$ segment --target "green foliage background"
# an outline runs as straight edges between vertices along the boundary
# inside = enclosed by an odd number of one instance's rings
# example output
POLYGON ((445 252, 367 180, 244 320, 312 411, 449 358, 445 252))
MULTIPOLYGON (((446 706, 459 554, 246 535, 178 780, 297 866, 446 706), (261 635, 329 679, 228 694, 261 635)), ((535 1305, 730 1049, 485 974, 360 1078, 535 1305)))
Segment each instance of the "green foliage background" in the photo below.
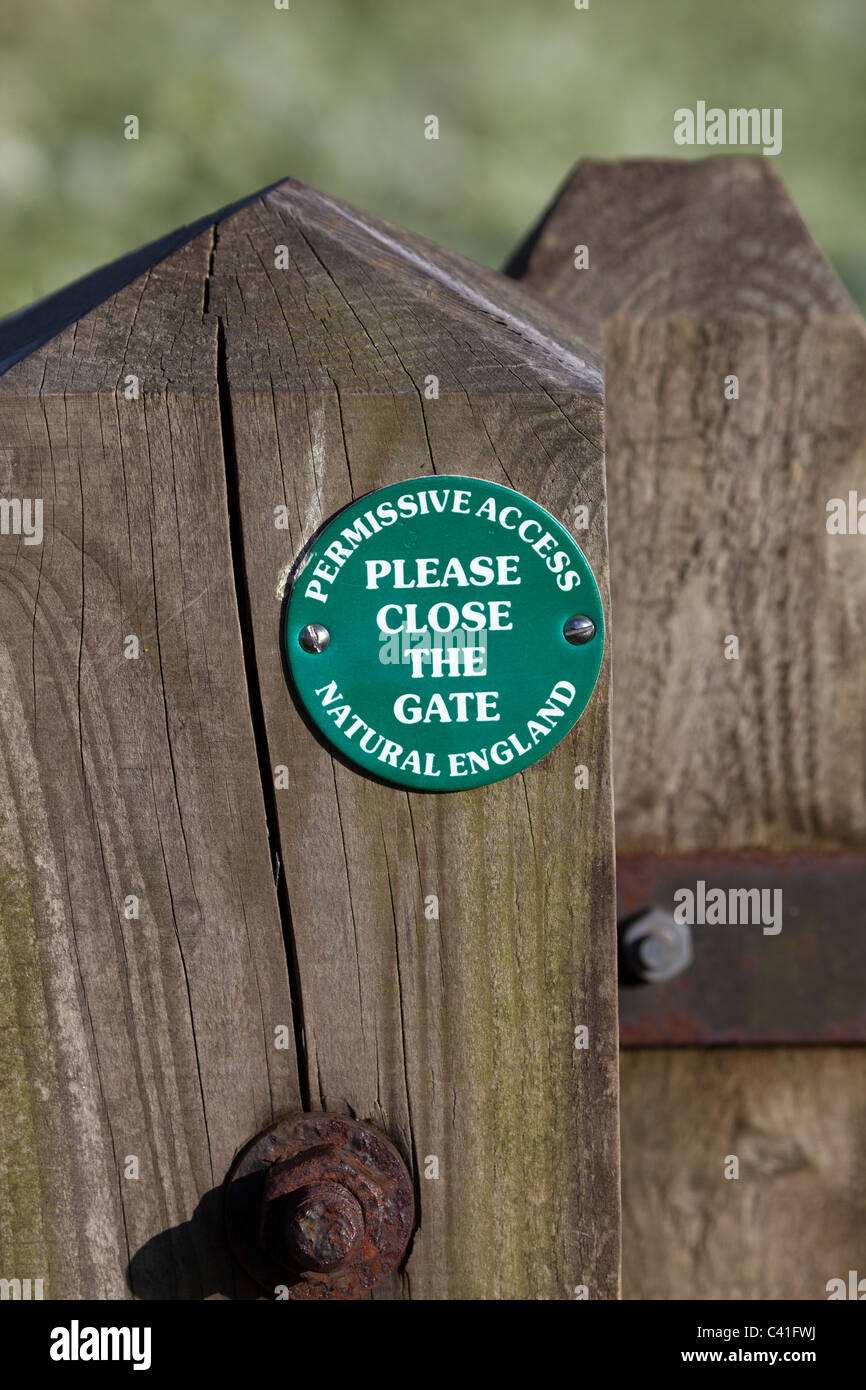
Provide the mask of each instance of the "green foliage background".
POLYGON ((673 111, 703 98, 713 105, 784 108, 784 150, 775 162, 815 234, 860 302, 866 301, 866 260, 860 234, 866 211, 866 86, 863 0, 590 0, 590 9, 576 12, 573 0, 291 0, 288 12, 268 0, 4 0, 0 23, 0 313, 8 312, 136 246, 290 174, 482 261, 498 266, 535 218, 577 158, 691 154, 672 145, 673 111), (123 119, 130 112, 141 117, 140 141, 123 139, 123 119), (424 116, 440 118, 440 141, 424 140, 424 116))

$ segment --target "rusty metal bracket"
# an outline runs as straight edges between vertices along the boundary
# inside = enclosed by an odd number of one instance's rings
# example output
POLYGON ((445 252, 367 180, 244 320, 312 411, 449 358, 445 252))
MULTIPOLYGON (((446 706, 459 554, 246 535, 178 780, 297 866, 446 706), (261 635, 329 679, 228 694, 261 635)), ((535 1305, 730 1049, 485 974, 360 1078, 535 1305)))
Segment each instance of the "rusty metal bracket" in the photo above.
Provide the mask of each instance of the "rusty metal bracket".
POLYGON ((866 1043, 866 855, 836 851, 818 854, 620 855, 617 860, 618 920, 620 924, 620 1036, 622 1045, 866 1043), (673 977, 654 983, 643 982, 634 951, 635 923, 647 913, 666 914, 672 919, 688 916, 691 907, 691 957, 673 977), (629 927, 631 947, 624 945, 629 927))

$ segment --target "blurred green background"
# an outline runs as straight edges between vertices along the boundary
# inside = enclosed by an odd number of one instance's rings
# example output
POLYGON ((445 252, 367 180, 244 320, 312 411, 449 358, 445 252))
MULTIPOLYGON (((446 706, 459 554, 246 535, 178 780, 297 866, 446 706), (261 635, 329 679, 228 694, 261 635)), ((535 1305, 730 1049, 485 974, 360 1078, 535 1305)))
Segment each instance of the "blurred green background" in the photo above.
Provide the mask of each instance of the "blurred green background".
POLYGON ((865 0, 594 0, 581 12, 569 0, 292 0, 288 11, 262 0, 4 0, 0 26, 0 313, 9 312, 124 252, 289 174, 491 265, 500 265, 579 156, 701 155, 673 145, 673 111, 702 99, 719 106, 783 107, 785 148, 775 162, 812 230, 861 304, 866 303, 866 260, 860 232, 866 221, 865 0), (140 141, 122 138, 127 114, 140 117, 140 141), (440 118, 440 140, 424 139, 424 117, 440 118))

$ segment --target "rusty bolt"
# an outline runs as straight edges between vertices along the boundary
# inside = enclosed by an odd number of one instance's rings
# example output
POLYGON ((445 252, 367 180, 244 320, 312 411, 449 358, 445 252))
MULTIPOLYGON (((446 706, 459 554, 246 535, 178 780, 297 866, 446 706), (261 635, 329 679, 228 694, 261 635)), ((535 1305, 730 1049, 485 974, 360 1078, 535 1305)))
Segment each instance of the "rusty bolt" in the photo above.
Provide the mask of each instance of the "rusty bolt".
POLYGON ((415 1217, 411 1181, 399 1153, 386 1138, 367 1125, 325 1114, 294 1115, 264 1130, 237 1158, 226 1181, 226 1219, 229 1244, 239 1262, 259 1285, 273 1293, 280 1288, 288 1298, 356 1298, 397 1266, 405 1253, 415 1217))
POLYGON ((323 1183, 303 1189, 291 1199, 283 1234, 285 1249, 291 1262, 299 1272, 310 1270, 324 1273, 344 1269, 358 1250, 363 1237, 364 1221, 361 1205, 346 1189, 335 1183, 323 1183))

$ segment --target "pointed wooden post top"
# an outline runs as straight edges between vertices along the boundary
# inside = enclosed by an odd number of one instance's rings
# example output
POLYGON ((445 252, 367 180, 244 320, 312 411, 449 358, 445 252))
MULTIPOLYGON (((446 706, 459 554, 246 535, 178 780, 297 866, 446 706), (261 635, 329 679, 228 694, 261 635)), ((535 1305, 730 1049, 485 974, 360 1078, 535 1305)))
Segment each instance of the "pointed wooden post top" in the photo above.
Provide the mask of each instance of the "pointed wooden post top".
POLYGON ((817 245, 768 159, 760 156, 733 156, 691 161, 656 159, 579 162, 539 221, 509 261, 508 272, 570 314, 588 341, 598 347, 598 323, 611 318, 731 319, 749 317, 798 319, 857 312, 843 285, 817 245), (583 244, 589 249, 589 268, 575 271, 575 246, 583 244))
POLYGON ((290 1110, 354 1117, 387 1134, 410 1171, 418 1219, 407 1264, 376 1296, 458 1299, 616 1297, 619 1266, 616 965, 607 647, 595 690, 580 721, 537 763, 490 785, 438 794, 405 790, 348 764, 303 716, 286 681, 279 639, 286 583, 311 537, 353 501, 390 484, 455 473, 522 492, 576 534, 607 610, 607 538, 600 363, 555 309, 511 281, 290 180, 121 261, 0 325, 0 426, 9 495, 43 500, 44 546, 0 537, 0 628, 8 641, 0 745, 22 751, 12 770, 8 801, 21 809, 19 840, 0 843, 0 873, 26 886, 11 953, 21 1094, 38 1097, 14 1161, 37 1176, 45 1210, 14 1212, 17 1239, 37 1250, 53 1296, 188 1297, 249 1293, 226 1251, 218 1190, 240 1146, 290 1110), (66 1023, 50 1079, 29 1041, 58 1012, 66 1023), (113 1154, 139 1156, 142 1182, 119 1180, 113 1154))
POLYGON ((603 385, 597 357, 575 341, 574 329, 556 311, 506 278, 329 197, 294 179, 285 181, 147 246, 0 323, 0 391, 6 394, 64 391, 75 393, 113 389, 127 372, 146 362, 145 389, 205 385, 214 372, 216 319, 225 318, 230 369, 236 382, 261 384, 263 371, 271 373, 276 386, 331 381, 364 389, 411 390, 422 366, 440 361, 440 391, 461 390, 472 382, 480 389, 525 390, 539 384, 600 397, 603 385))

